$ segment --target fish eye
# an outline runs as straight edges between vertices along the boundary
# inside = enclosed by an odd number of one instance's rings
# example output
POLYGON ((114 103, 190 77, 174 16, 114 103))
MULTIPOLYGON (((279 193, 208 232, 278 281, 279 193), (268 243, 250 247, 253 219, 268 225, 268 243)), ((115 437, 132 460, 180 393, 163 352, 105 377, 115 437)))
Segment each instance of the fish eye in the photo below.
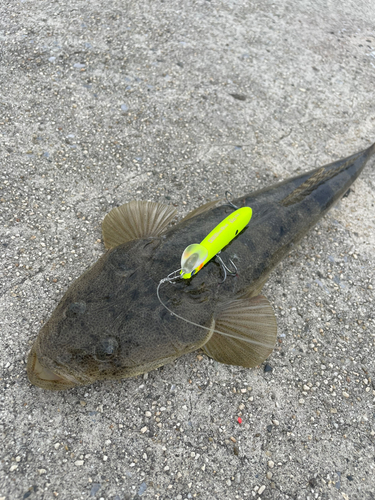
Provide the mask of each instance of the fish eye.
POLYGON ((72 303, 67 307, 66 312, 66 316, 69 317, 76 317, 76 316, 84 314, 86 310, 86 303, 82 301, 80 302, 76 302, 72 303))
POLYGON ((116 339, 112 337, 109 337, 102 340, 98 344, 95 349, 95 356, 98 360, 103 361, 109 360, 114 357, 117 352, 119 345, 116 339))

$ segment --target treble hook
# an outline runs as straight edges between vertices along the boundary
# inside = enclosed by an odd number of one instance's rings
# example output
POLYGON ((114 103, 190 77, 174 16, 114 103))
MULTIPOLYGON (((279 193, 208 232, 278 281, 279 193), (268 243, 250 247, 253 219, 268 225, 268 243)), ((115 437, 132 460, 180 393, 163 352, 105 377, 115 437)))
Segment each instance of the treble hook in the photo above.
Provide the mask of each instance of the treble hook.
POLYGON ((175 280, 180 279, 180 274, 177 274, 183 269, 181 268, 170 273, 167 277, 160 280, 159 285, 159 286, 164 283, 167 282, 171 283, 175 280))
POLYGON ((224 279, 219 283, 221 284, 225 282, 227 277, 227 273, 233 277, 237 275, 237 267, 232 260, 233 259, 229 259, 229 261, 232 265, 234 267, 235 271, 230 270, 223 261, 221 257, 219 255, 220 251, 217 255, 216 253, 216 258, 218 259, 222 269, 224 273, 224 279))
POLYGON ((232 193, 228 190, 226 191, 225 192, 225 197, 228 204, 228 205, 237 210, 240 207, 238 207, 231 202, 228 198, 228 195, 232 195, 232 193))

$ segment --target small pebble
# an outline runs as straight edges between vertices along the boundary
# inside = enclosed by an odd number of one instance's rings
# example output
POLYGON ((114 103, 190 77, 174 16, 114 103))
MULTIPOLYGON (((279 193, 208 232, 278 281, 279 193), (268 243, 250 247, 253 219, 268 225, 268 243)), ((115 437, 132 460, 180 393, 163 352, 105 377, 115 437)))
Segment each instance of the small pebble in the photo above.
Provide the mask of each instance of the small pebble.
POLYGON ((82 460, 78 460, 73 463, 77 466, 82 466, 84 463, 84 461, 82 460))
POLYGON ((100 483, 93 483, 90 493, 90 496, 93 497, 95 496, 99 489, 100 489, 101 485, 100 483))
POLYGON ((147 488, 147 484, 146 482, 142 482, 138 491, 138 495, 140 496, 145 492, 147 488))
POLYGON ((246 95, 234 93, 232 94, 228 94, 230 95, 235 99, 242 101, 245 101, 246 99, 246 95))
POLYGON ((272 469, 274 467, 274 463, 271 459, 268 463, 268 467, 272 469))
POLYGON ((140 432, 143 433, 147 432, 148 429, 147 426, 143 426, 145 427, 141 428, 140 432))
POLYGON ((318 484, 317 480, 315 479, 317 478, 312 478, 309 480, 309 484, 311 488, 315 488, 318 484))
POLYGON ((266 485, 263 485, 259 488, 258 493, 260 496, 264 491, 266 487, 264 486, 266 485))

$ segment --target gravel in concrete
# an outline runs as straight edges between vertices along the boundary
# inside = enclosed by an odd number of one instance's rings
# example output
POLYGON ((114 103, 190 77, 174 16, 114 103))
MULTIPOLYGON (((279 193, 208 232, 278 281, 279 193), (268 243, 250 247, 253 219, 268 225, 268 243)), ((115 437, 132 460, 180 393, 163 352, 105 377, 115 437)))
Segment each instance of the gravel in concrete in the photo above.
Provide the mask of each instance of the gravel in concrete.
POLYGON ((374 238, 375 169, 373 160, 351 190, 273 273, 264 291, 276 310, 279 328, 278 346, 264 365, 254 370, 225 366, 195 352, 149 374, 125 381, 100 383, 62 393, 47 392, 28 384, 24 364, 31 343, 69 285, 104 252, 99 226, 105 214, 115 206, 135 198, 178 205, 181 215, 229 190, 236 196, 364 149, 375 141, 375 10, 370 0, 206 1, 177 0, 129 1, 1 1, 0 6, 0 249, 1 394, 0 499, 157 499, 374 499, 375 391, 374 238))

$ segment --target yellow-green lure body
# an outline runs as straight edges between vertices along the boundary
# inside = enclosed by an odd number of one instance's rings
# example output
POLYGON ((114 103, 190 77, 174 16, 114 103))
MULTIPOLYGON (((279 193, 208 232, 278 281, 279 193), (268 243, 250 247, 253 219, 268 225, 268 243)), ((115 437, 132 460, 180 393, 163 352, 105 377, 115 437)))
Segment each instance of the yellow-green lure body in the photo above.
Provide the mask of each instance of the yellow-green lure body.
POLYGON ((182 279, 189 279, 194 275, 208 262, 236 237, 246 226, 249 222, 252 216, 252 209, 249 207, 244 207, 237 210, 227 217, 219 224, 202 240, 200 244, 190 244, 184 251, 181 258, 181 270, 180 274, 182 279))

